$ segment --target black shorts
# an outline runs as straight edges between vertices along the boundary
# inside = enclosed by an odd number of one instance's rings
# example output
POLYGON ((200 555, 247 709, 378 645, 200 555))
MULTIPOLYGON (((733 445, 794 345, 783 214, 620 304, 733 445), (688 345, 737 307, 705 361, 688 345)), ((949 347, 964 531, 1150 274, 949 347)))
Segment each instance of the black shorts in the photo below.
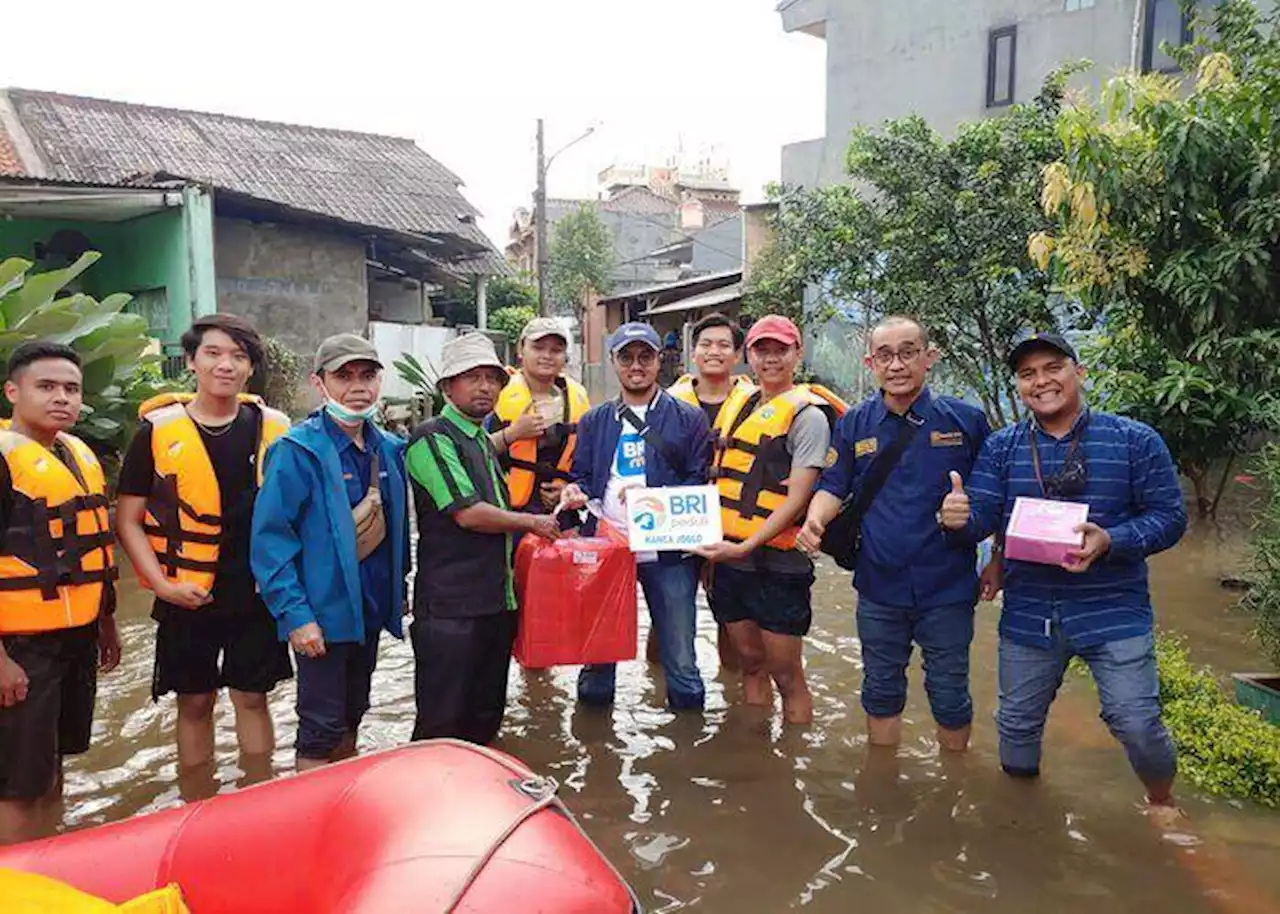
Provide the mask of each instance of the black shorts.
POLYGON ((248 693, 267 693, 279 682, 293 676, 287 644, 279 640, 275 621, 259 598, 250 612, 233 615, 208 615, 199 610, 165 613, 158 623, 152 686, 153 700, 171 692, 183 695, 211 693, 225 687, 248 693))
POLYGON ((89 748, 96 693, 98 657, 97 622, 71 629, 28 635, 7 635, 0 638, 9 657, 23 668, 29 682, 27 698, 13 707, 0 709, 0 800, 31 800, 43 796, 56 781, 62 756, 83 753, 89 748))
POLYGON ((713 615, 718 623, 727 625, 735 622, 753 621, 764 631, 776 634, 801 637, 808 633, 812 622, 811 590, 815 579, 812 573, 804 575, 742 570, 721 564, 714 567, 710 601, 713 615))

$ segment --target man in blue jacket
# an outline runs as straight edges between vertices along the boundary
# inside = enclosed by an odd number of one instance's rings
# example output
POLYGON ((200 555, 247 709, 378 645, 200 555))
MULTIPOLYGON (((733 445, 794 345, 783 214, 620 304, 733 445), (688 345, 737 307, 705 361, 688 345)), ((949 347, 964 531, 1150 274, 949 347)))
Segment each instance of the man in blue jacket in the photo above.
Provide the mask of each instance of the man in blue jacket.
POLYGON ((325 401, 323 406, 269 449, 265 477, 254 508, 250 560, 260 591, 277 624, 281 639, 287 639, 297 656, 297 769, 302 771, 355 755, 358 726, 367 708, 381 629, 401 639, 408 543, 403 442, 379 430, 371 421, 376 412, 383 367, 373 344, 357 335, 343 334, 324 340, 316 355, 312 384, 325 401))
MULTIPOLYGON (((577 444, 571 471, 574 480, 562 492, 562 508, 581 508, 590 499, 602 502, 604 516, 620 530, 626 531, 626 492, 634 488, 706 484, 714 446, 705 412, 675 399, 658 385, 661 340, 651 325, 628 322, 609 338, 608 345, 621 387, 620 398, 590 409, 579 422, 577 444)), ((660 660, 666 680, 668 704, 674 709, 702 709, 705 696, 694 648, 698 564, 692 556, 677 552, 637 555, 638 575, 658 639, 660 660)), ((612 663, 585 667, 579 677, 578 698, 586 704, 607 705, 614 700, 616 668, 612 663)))
POLYGON ((1172 790, 1176 769, 1176 749, 1162 721, 1146 558, 1175 545, 1186 529, 1187 519, 1175 466, 1159 433, 1135 420, 1088 409, 1083 392, 1084 371, 1071 345, 1060 335, 1047 333, 1024 339, 1010 352, 1009 363, 1030 418, 990 435, 967 483, 954 471, 938 518, 943 527, 971 541, 1006 528, 1018 497, 1087 503, 1089 520, 1076 528, 1082 544, 1069 552, 1063 566, 1005 560, 1006 593, 1000 621, 998 726, 1001 764, 1009 776, 1030 778, 1039 775, 1044 724, 1071 657, 1080 656, 1089 667, 1098 687, 1103 720, 1124 748, 1152 806, 1175 811, 1172 790))

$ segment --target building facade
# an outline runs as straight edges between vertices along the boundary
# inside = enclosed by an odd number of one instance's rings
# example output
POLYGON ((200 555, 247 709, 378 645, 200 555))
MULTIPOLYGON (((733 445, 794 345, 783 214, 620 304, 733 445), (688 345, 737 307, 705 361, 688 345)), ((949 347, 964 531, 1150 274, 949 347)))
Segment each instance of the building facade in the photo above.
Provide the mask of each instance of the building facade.
POLYGON ((850 131, 857 125, 875 126, 888 119, 918 114, 943 133, 952 133, 961 123, 995 115, 1011 104, 1032 101, 1047 74, 1065 62, 1087 59, 1095 66, 1074 78, 1072 85, 1093 90, 1123 67, 1170 70, 1173 63, 1161 49, 1163 41, 1176 46, 1186 39, 1188 24, 1175 0, 828 0, 784 0, 778 7, 785 31, 811 35, 826 42, 826 136, 784 147, 781 172, 784 183, 818 186, 842 181, 850 131))

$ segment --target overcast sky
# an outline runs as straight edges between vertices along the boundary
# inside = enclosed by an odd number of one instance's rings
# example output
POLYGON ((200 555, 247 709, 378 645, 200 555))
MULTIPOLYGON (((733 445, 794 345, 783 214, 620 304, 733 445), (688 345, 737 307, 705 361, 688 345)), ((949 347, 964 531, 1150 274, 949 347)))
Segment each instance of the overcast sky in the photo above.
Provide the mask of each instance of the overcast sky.
POLYGON ((747 202, 761 198, 763 184, 778 177, 781 145, 823 134, 824 46, 818 38, 783 34, 773 0, 438 0, 333 4, 230 0, 183 2, 62 0, 0 42, 0 86, 40 89, 290 122, 408 136, 462 177, 468 198, 484 213, 483 227, 501 247, 512 210, 532 199, 535 118, 546 118, 548 154, 594 124, 595 134, 557 159, 549 175, 551 196, 596 196, 596 173, 614 162, 661 162, 683 146, 686 157, 710 156, 728 165, 747 202))

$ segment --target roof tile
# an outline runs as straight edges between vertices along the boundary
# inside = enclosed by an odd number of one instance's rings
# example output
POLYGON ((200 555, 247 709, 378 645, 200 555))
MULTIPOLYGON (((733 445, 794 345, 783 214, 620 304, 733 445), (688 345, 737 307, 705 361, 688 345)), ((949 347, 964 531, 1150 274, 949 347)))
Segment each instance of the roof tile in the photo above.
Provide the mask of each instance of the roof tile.
MULTIPOLYGON (((447 234, 467 239, 497 254, 475 222, 479 214, 460 192, 461 179, 406 138, 260 121, 224 115, 154 107, 45 92, 11 89, 7 93, 24 127, 53 178, 107 184, 125 183, 139 174, 166 173, 341 220, 411 234, 447 234)), ((0 138, 0 172, 5 162, 5 145, 0 138)))

